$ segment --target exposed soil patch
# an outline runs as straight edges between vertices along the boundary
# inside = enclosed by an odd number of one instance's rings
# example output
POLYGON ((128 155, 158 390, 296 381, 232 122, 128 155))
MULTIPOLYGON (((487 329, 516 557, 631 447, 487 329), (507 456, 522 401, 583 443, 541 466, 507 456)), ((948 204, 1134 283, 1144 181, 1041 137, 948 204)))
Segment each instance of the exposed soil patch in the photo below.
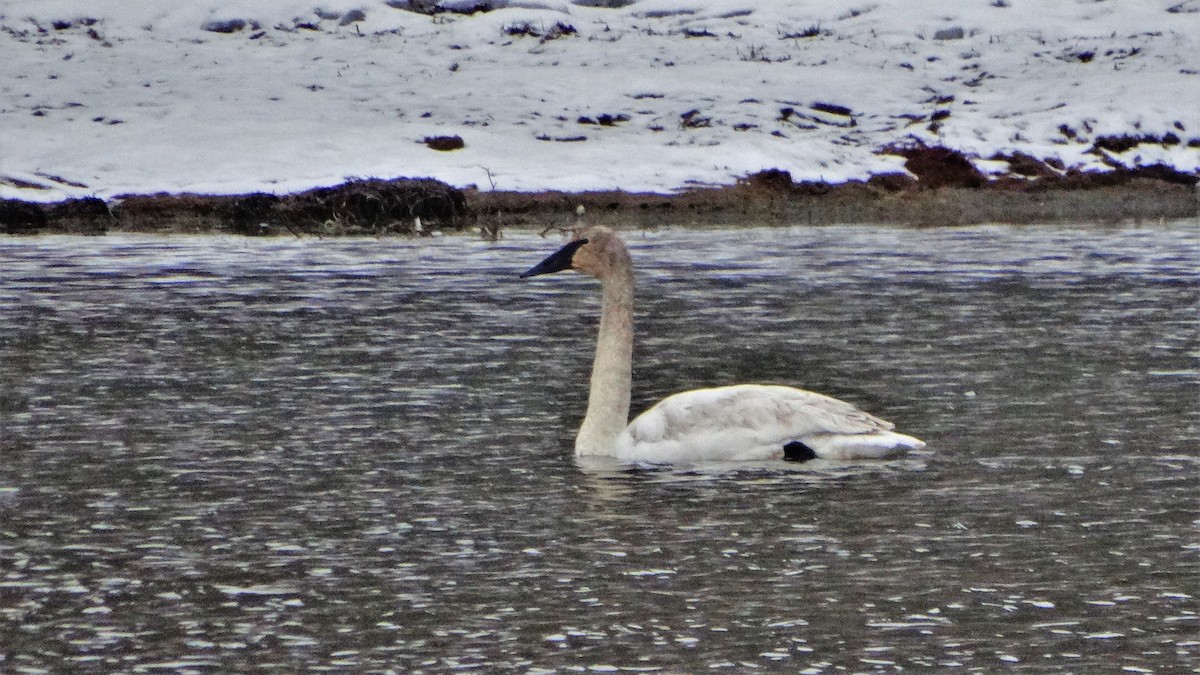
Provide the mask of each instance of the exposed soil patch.
POLYGON ((1160 145, 1167 147, 1179 145, 1183 140, 1176 134, 1169 132, 1161 136, 1149 134, 1137 135, 1112 135, 1100 136, 1095 139, 1091 152, 1098 154, 1098 150, 1105 150, 1116 153, 1122 153, 1143 144, 1152 145, 1160 145))
POLYGON ((632 118, 627 114, 622 113, 614 114, 603 113, 595 117, 581 116, 577 119, 578 124, 589 125, 594 125, 611 127, 630 120, 632 118))
POLYGON ((451 151, 461 149, 465 147, 465 143, 461 137, 457 135, 451 136, 441 136, 425 137, 422 142, 433 150, 442 151, 451 151))
POLYGON ((888 148, 887 153, 899 155, 906 158, 905 168, 917 177, 918 186, 923 189, 933 189, 947 187, 978 188, 988 183, 986 178, 961 152, 940 146, 929 146, 918 144, 909 146, 888 148))
POLYGON ((680 114, 680 123, 681 127, 689 129, 712 127, 712 118, 707 116, 703 115, 699 109, 693 109, 680 114))
POLYGON ((852 112, 850 108, 841 105, 822 102, 816 102, 810 105, 810 108, 817 111, 835 115, 846 116, 851 116, 852 112))

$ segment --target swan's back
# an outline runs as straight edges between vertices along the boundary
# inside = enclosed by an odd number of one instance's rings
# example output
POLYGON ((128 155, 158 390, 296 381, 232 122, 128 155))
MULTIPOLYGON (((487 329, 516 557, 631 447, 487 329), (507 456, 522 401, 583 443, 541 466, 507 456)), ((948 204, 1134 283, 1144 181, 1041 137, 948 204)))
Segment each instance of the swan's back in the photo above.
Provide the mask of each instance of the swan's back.
POLYGON ((684 392, 666 398, 631 422, 618 439, 616 453, 620 461, 647 463, 691 463, 715 461, 748 461, 778 459, 799 452, 799 456, 832 459, 877 458, 925 446, 917 439, 890 431, 894 425, 860 410, 846 402, 816 393, 784 386, 762 385, 738 385, 684 392))

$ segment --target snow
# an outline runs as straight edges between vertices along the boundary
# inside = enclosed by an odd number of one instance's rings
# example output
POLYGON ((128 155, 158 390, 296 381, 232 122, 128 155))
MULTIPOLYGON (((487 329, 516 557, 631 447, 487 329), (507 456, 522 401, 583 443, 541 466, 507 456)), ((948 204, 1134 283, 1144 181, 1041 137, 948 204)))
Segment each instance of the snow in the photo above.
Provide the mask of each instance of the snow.
POLYGON ((432 176, 454 185, 524 191, 613 189, 669 192, 694 185, 725 184, 762 169, 784 168, 798 180, 843 181, 903 169, 903 160, 880 149, 918 141, 955 148, 973 157, 985 173, 1004 169, 992 156, 1019 151, 1081 169, 1166 163, 1183 171, 1200 171, 1200 0, 931 0, 920 2, 789 0, 642 0, 614 9, 563 0, 494 2, 495 12, 428 15, 368 0, 193 0, 182 4, 164 0, 5 0, 0 15, 0 196, 39 201, 162 191, 211 193, 290 192, 358 177, 432 176), (1093 150, 1097 137, 1127 135, 1146 139, 1123 152, 1093 150), (435 151, 421 142, 430 135, 463 138, 462 150, 435 151), (248 25, 232 34, 203 30, 207 23, 239 19, 248 25), (604 115, 617 120, 610 125, 579 122, 604 115))

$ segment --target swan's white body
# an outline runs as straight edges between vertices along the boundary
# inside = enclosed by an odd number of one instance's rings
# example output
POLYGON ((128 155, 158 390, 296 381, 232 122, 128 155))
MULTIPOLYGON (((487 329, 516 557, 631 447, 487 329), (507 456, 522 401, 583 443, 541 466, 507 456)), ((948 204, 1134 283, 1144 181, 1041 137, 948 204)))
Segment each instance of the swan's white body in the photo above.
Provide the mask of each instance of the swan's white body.
POLYGON ((845 402, 812 392, 784 386, 746 384, 684 392, 668 397, 640 415, 623 430, 616 442, 615 455, 618 460, 629 463, 690 463, 720 461, 758 461, 785 458, 784 446, 798 441, 822 459, 852 459, 885 457, 909 449, 920 448, 925 444, 912 437, 892 432, 893 425, 866 413, 845 402))
POLYGON ((602 314, 592 373, 588 409, 576 439, 576 455, 614 457, 620 462, 638 464, 692 464, 723 461, 762 461, 793 456, 841 460, 886 457, 926 445, 916 438, 891 431, 894 425, 868 414, 843 401, 812 392, 784 386, 749 384, 690 391, 668 397, 627 424, 630 402, 633 329, 633 277, 631 260, 620 238, 608 228, 594 227, 585 230, 573 241, 522 276, 532 276, 572 268, 599 278, 602 285, 602 314))

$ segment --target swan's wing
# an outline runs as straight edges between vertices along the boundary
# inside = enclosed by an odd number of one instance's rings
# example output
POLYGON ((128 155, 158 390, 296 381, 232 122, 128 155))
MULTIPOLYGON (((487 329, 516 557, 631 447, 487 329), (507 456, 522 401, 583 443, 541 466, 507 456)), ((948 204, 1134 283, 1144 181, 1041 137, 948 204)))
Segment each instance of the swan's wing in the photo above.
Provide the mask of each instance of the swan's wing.
MULTIPOLYGON (((843 451, 841 439, 852 438, 858 443, 870 438, 869 446, 880 445, 884 439, 890 439, 892 446, 909 437, 891 433, 892 424, 862 411, 848 403, 819 394, 789 387, 762 385, 740 385, 685 392, 668 397, 635 419, 618 439, 617 456, 624 461, 659 463, 776 459, 783 456, 783 446, 792 441, 801 441, 822 457, 848 458, 857 455, 843 451)), ((859 456, 880 456, 881 450, 874 449, 859 456)))
POLYGON ((860 410, 849 403, 813 392, 782 386, 760 385, 740 385, 683 392, 666 398, 641 415, 627 429, 637 442, 651 442, 680 436, 732 428, 748 428, 774 432, 780 439, 816 434, 859 434, 892 429, 894 425, 860 410))

